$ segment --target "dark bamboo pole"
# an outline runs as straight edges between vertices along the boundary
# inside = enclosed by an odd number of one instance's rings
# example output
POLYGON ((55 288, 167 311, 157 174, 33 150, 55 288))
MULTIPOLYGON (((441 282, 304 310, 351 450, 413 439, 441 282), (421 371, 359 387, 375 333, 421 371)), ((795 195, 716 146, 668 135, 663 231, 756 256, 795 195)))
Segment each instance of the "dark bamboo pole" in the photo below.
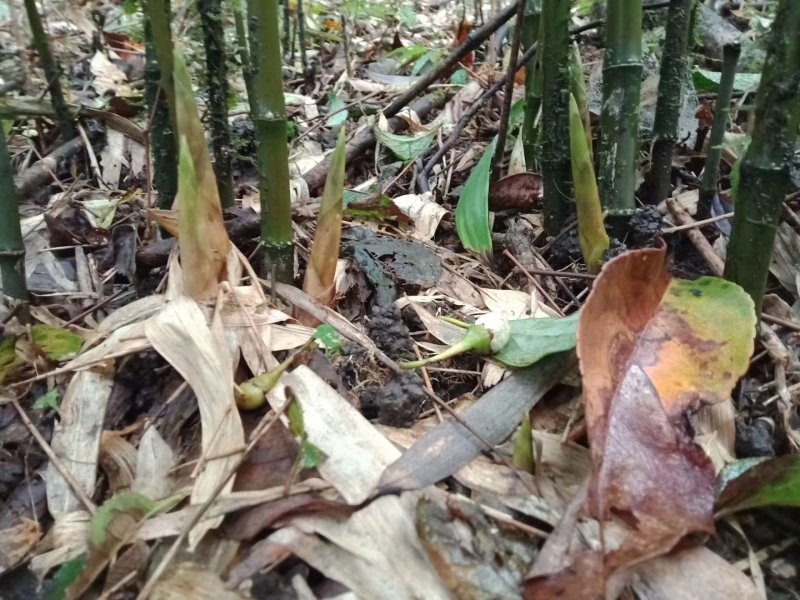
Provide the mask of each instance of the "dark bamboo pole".
POLYGON ((290 282, 293 276, 293 241, 287 132, 284 100, 281 52, 279 37, 279 15, 278 0, 248 0, 248 8, 250 52, 252 59, 252 95, 249 99, 252 118, 256 134, 262 223, 261 240, 265 247, 270 270, 279 281, 290 282))
POLYGON ((613 225, 615 217, 622 218, 629 216, 635 208, 635 197, 639 152, 639 111, 642 65, 641 35, 642 19, 642 0, 609 0, 606 21, 606 48, 603 66, 603 97, 600 121, 601 131, 598 149, 598 179, 602 203, 613 225))
MULTIPOLYGON (((525 107, 524 120, 522 128, 523 145, 527 170, 533 172, 537 155, 536 148, 536 121, 541 105, 542 86, 540 62, 540 55, 537 54, 525 64, 525 107)), ((541 0, 527 0, 523 22, 522 39, 524 52, 536 45, 540 37, 541 19, 541 0)))
POLYGON ((740 44, 726 44, 723 49, 723 62, 720 83, 715 104, 713 121, 708 142, 708 149, 699 197, 698 211, 696 218, 700 220, 710 216, 711 206, 718 187, 720 161, 722 152, 722 145, 727 128, 736 69, 740 52, 740 44))
POLYGON ((148 0, 144 3, 145 13, 144 23, 145 57, 144 79, 145 83, 145 100, 150 117, 148 131, 150 142, 150 153, 153 159, 153 185, 158 193, 158 207, 164 209, 171 208, 178 190, 178 144, 175 134, 175 120, 170 109, 170 103, 174 101, 174 90, 172 86, 172 61, 172 44, 172 32, 169 25, 171 11, 170 0, 148 0))
POLYGON ((800 117, 800 3, 795 0, 781 0, 769 35, 767 55, 757 96, 754 127, 750 144, 742 160, 732 232, 728 247, 724 274, 726 278, 741 285, 752 297, 759 316, 784 197, 789 185, 789 165, 793 155, 800 117))
POLYGON ((570 213, 570 201, 572 196, 571 173, 571 160, 569 142, 569 97, 570 91, 569 68, 569 21, 571 4, 570 0, 543 0, 542 11, 542 59, 543 91, 541 141, 543 149, 540 160, 543 182, 543 202, 545 229, 551 235, 557 234, 570 213))
POLYGON ((66 142, 76 136, 76 131, 62 91, 60 80, 61 70, 52 53, 49 43, 48 36, 44 30, 42 20, 37 8, 35 0, 25 0, 26 11, 34 42, 48 85, 48 89, 59 126, 62 141, 66 142))
POLYGON ((200 17, 206 55, 206 71, 209 103, 208 118, 212 140, 214 159, 213 166, 222 208, 233 206, 234 200, 232 169, 232 146, 228 115, 228 74, 221 0, 197 0, 197 6, 200 17))
POLYGON ((650 200, 654 203, 660 202, 671 194, 671 176, 672 154, 678 135, 678 125, 681 106, 685 72, 687 67, 687 50, 692 8, 695 0, 671 0, 668 13, 665 39, 661 62, 657 101, 653 131, 654 140, 650 178, 651 195, 650 200))
POLYGON ((249 48, 249 44, 245 22, 245 8, 244 4, 245 0, 235 0, 233 6, 234 17, 237 41, 237 49, 245 83, 248 98, 253 95, 252 88, 252 66, 249 48))
POLYGON ((1 294, 22 300, 26 300, 28 295, 26 284, 24 263, 25 249, 21 233, 17 199, 13 173, 4 132, 0 131, 0 280, 2 284, 1 294))

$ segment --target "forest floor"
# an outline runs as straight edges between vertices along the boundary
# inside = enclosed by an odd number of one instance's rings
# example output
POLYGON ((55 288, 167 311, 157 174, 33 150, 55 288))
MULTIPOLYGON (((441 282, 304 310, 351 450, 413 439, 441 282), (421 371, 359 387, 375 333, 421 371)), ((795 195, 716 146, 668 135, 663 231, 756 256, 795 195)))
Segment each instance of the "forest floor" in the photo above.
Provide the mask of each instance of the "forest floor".
MULTIPOLYGON (((516 598, 527 582, 571 564, 570 537, 592 462, 587 436, 591 437, 573 351, 575 320, 597 280, 585 267, 574 220, 556 237, 544 232, 540 176, 525 172, 521 140, 523 76, 515 84, 502 178, 489 189, 493 250, 489 258, 463 249, 454 214, 465 185, 499 128, 504 93, 483 94, 506 74, 511 33, 506 25, 387 124, 379 113, 466 39, 462 23, 491 19, 453 1, 306 3, 306 66, 297 47, 285 66, 296 262, 294 285, 259 282, 245 270, 212 311, 183 297, 173 237, 162 236, 152 211, 157 196, 148 179, 148 116, 143 99, 144 56, 142 14, 133 3, 44 1, 44 17, 70 102, 81 106, 78 137, 63 144, 58 135, 21 1, 11 0, 0 7, 0 109, 17 178, 31 302, 28 315, 3 304, 0 354, 0 597, 194 598, 516 598), (332 306, 322 307, 302 291, 326 170, 341 127, 351 141, 373 130, 374 136, 346 165, 343 230, 332 306), (490 312, 514 323, 546 318, 572 327, 571 344, 559 330, 496 357, 466 354, 410 372, 398 364, 442 351, 462 338, 464 328, 490 312), (233 404, 233 384, 274 368, 291 355, 293 363, 262 408, 238 412, 233 404), (533 468, 519 466, 519 421, 529 413, 533 468), (297 312, 313 315, 324 327, 309 327, 297 312), (294 399, 303 411, 286 415, 294 399)), ((673 164, 674 202, 641 206, 625 231, 617 231, 607 258, 645 249, 679 280, 719 274, 730 229, 730 170, 741 152, 770 18, 755 8, 733 9, 723 19, 727 34, 697 34, 673 164), (722 45, 733 27, 745 40, 719 194, 709 221, 693 222, 722 45)), ((744 459, 792 456, 800 446, 798 339, 800 328, 800 204, 795 192, 787 197, 761 323, 747 369, 726 401, 692 419, 693 432, 718 470, 744 459)), ((767 507, 717 519, 716 530, 630 569, 626 597, 709 597, 798 598, 800 554, 797 510, 767 507)), ((234 139, 236 207, 223 210, 228 237, 257 266, 260 213, 254 132, 235 46, 233 18, 225 15, 230 45, 230 123, 234 139)), ((641 190, 644 199, 665 10, 645 11, 641 190)), ((202 38, 193 2, 173 0, 173 33, 184 47, 202 115, 205 100, 202 38)), ((596 26, 574 36, 583 60, 592 121, 599 119, 603 34, 596 26)), ((646 468, 665 481, 663 497, 681 494, 668 486, 682 477, 666 452, 646 468)), ((597 522, 580 519, 581 538, 588 549, 602 547, 597 522)), ((588 25, 604 15, 576 9, 570 26, 588 25)), ((609 352, 599 333, 591 352, 609 352)), ((669 508, 679 521, 687 509, 679 503, 669 508)))

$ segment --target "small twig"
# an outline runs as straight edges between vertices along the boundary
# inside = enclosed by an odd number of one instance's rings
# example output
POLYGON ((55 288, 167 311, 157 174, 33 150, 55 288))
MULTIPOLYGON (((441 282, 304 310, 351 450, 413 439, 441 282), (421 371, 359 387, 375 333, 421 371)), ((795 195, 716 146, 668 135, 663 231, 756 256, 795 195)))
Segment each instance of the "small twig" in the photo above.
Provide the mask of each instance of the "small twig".
MULTIPOLYGON (((425 385, 428 391, 433 392, 433 389, 430 378, 427 369, 424 365, 420 370, 422 374, 425 385)), ((434 403, 433 408, 437 417, 437 420, 441 423, 443 419, 440 409, 438 405, 434 403)), ((418 360, 422 360, 422 356, 417 345, 414 343, 414 351, 416 355, 418 360)))
POLYGON ((492 181, 496 181, 500 178, 501 168, 508 132, 510 111, 517 67, 515 62, 518 56, 526 0, 517 0, 517 8, 515 20, 514 33, 509 58, 509 62, 504 85, 504 95, 500 119, 497 142, 492 173, 492 181))
POLYGON ((697 227, 701 227, 710 224, 732 217, 735 213, 730 212, 694 222, 677 226, 665 228, 661 230, 661 234, 669 234, 697 227))
POLYGON ((19 404, 15 398, 12 402, 15 409, 23 422, 46 455, 50 460, 56 469, 72 489, 77 498, 81 501, 89 512, 93 515, 98 511, 96 506, 58 457, 19 404))

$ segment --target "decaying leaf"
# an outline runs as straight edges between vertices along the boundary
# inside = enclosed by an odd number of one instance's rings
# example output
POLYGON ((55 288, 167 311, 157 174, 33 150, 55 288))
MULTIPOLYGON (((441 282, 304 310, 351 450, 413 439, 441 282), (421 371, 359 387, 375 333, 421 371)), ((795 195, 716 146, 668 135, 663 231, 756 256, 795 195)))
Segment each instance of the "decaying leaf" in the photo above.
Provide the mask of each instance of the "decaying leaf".
POLYGON ((540 202, 542 195, 542 179, 540 174, 521 172, 515 174, 511 174, 501 179, 491 186, 489 193, 489 208, 494 211, 511 210, 522 212, 527 212, 531 210, 540 202))
POLYGON ((735 284, 708 276, 691 282, 670 278, 665 269, 666 247, 629 252, 606 265, 582 311, 578 332, 578 346, 584 389, 583 393, 593 466, 585 509, 604 527, 605 549, 572 553, 566 566, 528 582, 526 597, 552 597, 556 592, 581 589, 580 599, 602 595, 620 584, 620 570, 669 551, 688 533, 713 531, 715 475, 711 461, 693 440, 686 422, 690 412, 702 405, 726 401, 738 377, 746 370, 753 347, 755 316, 751 299, 735 284))
MULTIPOLYGON (((346 137, 344 129, 341 129, 324 190, 313 245, 305 274, 304 291, 322 304, 330 305, 335 295, 334 278, 340 248, 345 164, 345 145, 346 137)), ((300 311, 296 316, 301 323, 308 326, 318 325, 318 320, 300 311)))

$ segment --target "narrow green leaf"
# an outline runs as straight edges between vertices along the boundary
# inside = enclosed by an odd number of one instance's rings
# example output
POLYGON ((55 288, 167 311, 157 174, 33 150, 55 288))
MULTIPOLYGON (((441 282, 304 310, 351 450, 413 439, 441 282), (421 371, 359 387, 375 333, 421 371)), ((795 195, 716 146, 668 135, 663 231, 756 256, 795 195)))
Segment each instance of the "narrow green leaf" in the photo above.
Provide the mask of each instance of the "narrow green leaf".
MULTIPOLYGON (((747 509, 770 506, 783 506, 800 507, 800 455, 788 455, 763 461, 747 469, 740 475, 729 482, 719 494, 715 504, 717 516, 747 509)), ((734 467, 739 463, 734 463, 734 467)))
POLYGON ((488 196, 492 161, 496 147, 497 139, 496 137, 486 149, 483 155, 472 171, 465 185, 455 211, 456 221, 456 229, 463 246, 468 250, 489 255, 492 253, 492 242, 489 224, 488 196))
POLYGON ((306 437, 302 407, 295 399, 291 399, 289 404, 286 410, 286 414, 289 421, 289 430, 293 436, 302 440, 306 437))
POLYGON ((561 318, 546 318, 515 320, 509 321, 511 332, 509 340, 501 350, 493 355, 495 359, 510 367, 524 367, 534 364, 547 355, 573 349, 576 345, 576 333, 579 320, 579 312, 569 316, 561 318))
POLYGON ((298 455, 298 463, 300 468, 303 469, 315 468, 322 464, 325 458, 325 454, 321 451, 313 444, 306 439, 304 439, 300 444, 298 455))
POLYGON ((533 439, 529 412, 525 411, 514 446, 512 464, 519 469, 529 473, 534 474, 535 470, 533 439))
POLYGON ((42 324, 38 324, 31 327, 31 332, 33 341, 50 360, 58 361, 73 355, 79 351, 83 343, 83 338, 64 329, 42 324))
POLYGON ((609 239, 604 227, 602 209, 591 156, 588 148, 584 124, 575 97, 571 93, 569 114, 570 132, 570 145, 573 181, 579 229, 579 242, 587 268, 591 272, 599 271, 604 253, 609 246, 609 239))

